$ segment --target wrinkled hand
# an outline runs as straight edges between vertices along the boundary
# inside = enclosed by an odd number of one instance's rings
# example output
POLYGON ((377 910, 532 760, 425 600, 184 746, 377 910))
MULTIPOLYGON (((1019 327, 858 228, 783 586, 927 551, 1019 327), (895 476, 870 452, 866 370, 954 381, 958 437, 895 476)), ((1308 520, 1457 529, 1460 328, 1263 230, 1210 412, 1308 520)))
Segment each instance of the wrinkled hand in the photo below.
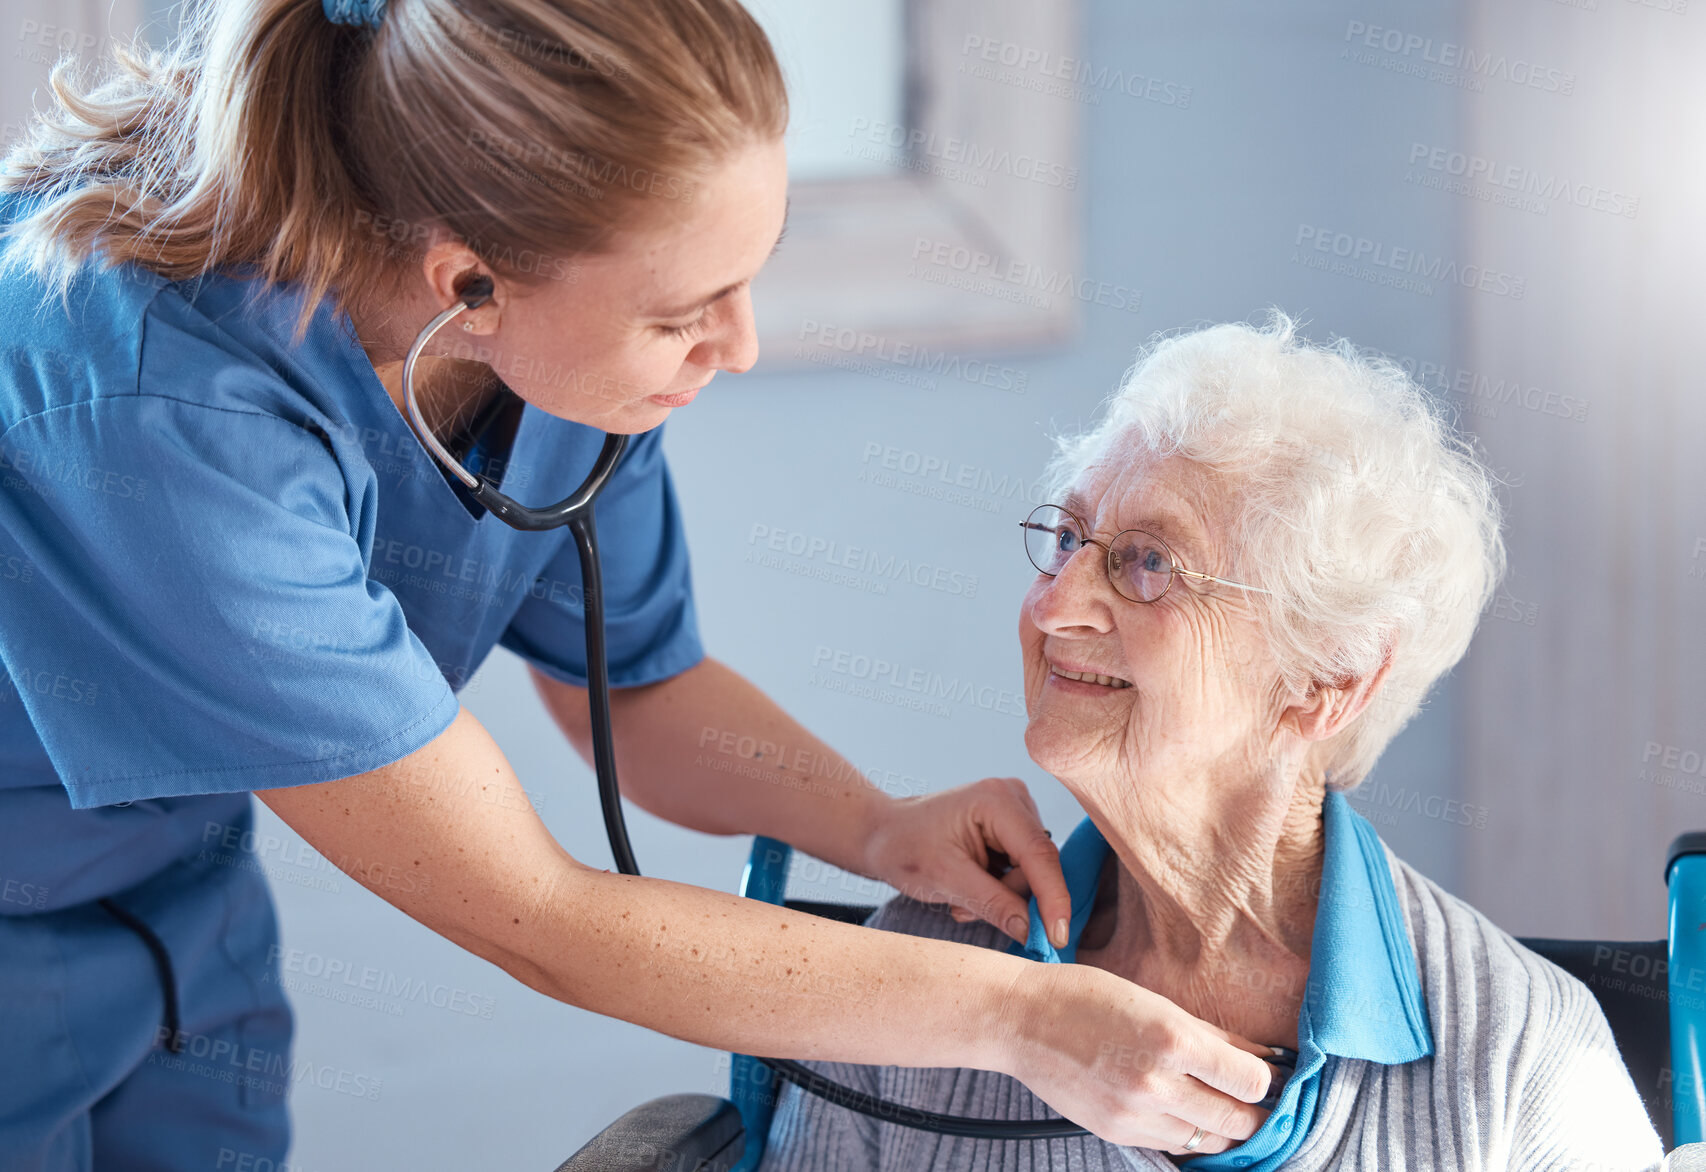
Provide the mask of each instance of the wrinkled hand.
POLYGON ((1021 942, 1028 936, 1028 894, 1034 892, 1052 943, 1063 946, 1072 909, 1058 855, 1025 784, 1017 778, 989 778, 941 793, 891 801, 866 843, 866 872, 918 900, 954 905, 956 920, 983 919, 1021 942))

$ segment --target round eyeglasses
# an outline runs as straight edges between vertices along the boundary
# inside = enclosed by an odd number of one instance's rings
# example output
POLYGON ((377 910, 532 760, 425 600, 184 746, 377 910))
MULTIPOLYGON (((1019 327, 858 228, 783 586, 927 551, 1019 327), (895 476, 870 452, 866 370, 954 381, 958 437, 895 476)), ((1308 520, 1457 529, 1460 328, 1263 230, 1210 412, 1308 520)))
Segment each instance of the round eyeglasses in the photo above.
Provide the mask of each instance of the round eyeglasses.
POLYGON ((1122 531, 1107 543, 1089 537, 1089 527, 1078 516, 1058 505, 1045 505, 1037 507, 1022 524, 1027 557, 1039 572, 1054 578, 1081 547, 1094 544, 1106 550, 1105 571, 1116 592, 1126 599, 1141 603, 1153 603, 1165 595, 1178 575, 1259 593, 1270 593, 1264 589, 1184 568, 1161 538, 1149 532, 1133 529, 1122 531))

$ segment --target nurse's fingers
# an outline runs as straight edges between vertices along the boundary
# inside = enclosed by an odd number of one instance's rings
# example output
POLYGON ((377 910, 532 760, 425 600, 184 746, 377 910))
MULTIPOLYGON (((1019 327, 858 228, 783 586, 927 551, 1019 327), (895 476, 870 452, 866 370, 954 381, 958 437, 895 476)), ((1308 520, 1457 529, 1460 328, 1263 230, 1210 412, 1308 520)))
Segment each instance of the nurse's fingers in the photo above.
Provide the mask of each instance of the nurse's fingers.
MULTIPOLYGON (((1031 894, 1030 886, 1021 869, 1013 867, 999 878, 999 882, 1015 893, 1023 900, 1028 901, 1031 894)), ((965 908, 955 907, 950 910, 951 917, 962 924, 978 918, 975 912, 965 908)))
POLYGON ((1022 870, 1017 867, 1013 867, 1000 877, 1001 882, 1023 898, 1029 899, 1032 893, 1029 882, 1022 870))
POLYGON ((1003 802, 993 812, 989 830, 993 846, 1010 859, 1017 874, 1028 884, 1030 894, 1035 898, 1050 941, 1057 947, 1065 946, 1072 911, 1071 900, 1060 864, 1059 852, 1041 821, 1028 790, 1020 779, 1013 778, 994 779, 1005 785, 1014 800, 1003 802))
POLYGON ((1028 935, 1029 915, 1028 904, 990 875, 967 868, 966 873, 958 877, 965 905, 954 905, 950 914, 962 924, 980 918, 992 924, 1020 943, 1024 943, 1028 935))
POLYGON ((1275 1073, 1277 1077, 1283 1078, 1288 1073, 1266 1061, 1275 1055, 1272 1047, 1254 1042, 1242 1036, 1206 1021, 1201 1021, 1202 1028, 1216 1037, 1245 1052, 1263 1059, 1269 1066, 1270 1071, 1275 1073))
POLYGON ((1167 1097, 1169 1112, 1181 1124, 1176 1133, 1169 1131, 1165 1134, 1175 1146, 1169 1149, 1177 1153, 1184 1151, 1183 1145, 1200 1126, 1205 1135, 1193 1150, 1200 1153, 1221 1151, 1250 1137, 1264 1123, 1269 1111, 1223 1093, 1196 1078, 1187 1076, 1172 1086, 1167 1097))
MULTIPOLYGON (((1203 1085, 1203 1094, 1216 1104, 1225 1107, 1223 1095, 1239 1101, 1240 1106, 1260 1103, 1283 1073, 1267 1061, 1271 1050, 1207 1022, 1193 1018, 1195 1028, 1189 1032, 1189 1042, 1183 1047, 1182 1072, 1203 1085)), ((1179 1111, 1181 1116, 1221 1134, 1245 1138, 1250 1133, 1224 1127, 1225 1120, 1212 1116, 1198 1117, 1179 1111)), ((1266 1115, 1265 1111, 1249 1105, 1247 1112, 1237 1113, 1247 1119, 1266 1115)))

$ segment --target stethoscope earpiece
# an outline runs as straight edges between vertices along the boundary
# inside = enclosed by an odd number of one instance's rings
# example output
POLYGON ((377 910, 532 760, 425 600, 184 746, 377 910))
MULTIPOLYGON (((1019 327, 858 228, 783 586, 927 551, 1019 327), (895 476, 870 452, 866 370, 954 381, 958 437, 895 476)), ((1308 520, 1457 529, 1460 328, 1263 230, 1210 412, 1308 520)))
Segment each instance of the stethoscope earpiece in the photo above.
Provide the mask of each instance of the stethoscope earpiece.
POLYGON ((464 308, 470 310, 477 308, 488 300, 492 296, 494 289, 493 279, 488 275, 481 274, 469 281, 458 293, 464 308))

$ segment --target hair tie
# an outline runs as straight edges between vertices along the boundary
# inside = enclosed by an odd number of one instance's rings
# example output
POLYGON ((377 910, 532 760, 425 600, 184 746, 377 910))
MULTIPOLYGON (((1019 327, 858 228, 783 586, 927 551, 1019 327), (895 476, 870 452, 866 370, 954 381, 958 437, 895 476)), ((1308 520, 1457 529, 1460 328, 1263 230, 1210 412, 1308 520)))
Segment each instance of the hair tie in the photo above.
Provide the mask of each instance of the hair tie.
POLYGON ((323 12, 328 20, 338 25, 379 28, 385 12, 386 0, 322 0, 323 12))

